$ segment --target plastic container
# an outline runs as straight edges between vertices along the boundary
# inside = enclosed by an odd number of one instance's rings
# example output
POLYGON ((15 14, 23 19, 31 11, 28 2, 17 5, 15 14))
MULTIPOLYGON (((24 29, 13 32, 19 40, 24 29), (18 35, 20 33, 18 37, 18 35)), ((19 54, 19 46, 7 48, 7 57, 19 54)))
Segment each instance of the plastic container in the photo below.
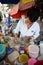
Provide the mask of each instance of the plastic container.
POLYGON ((21 45, 19 49, 20 51, 19 50, 20 54, 24 54, 24 47, 22 46, 21 45))
POLYGON ((43 55, 43 41, 40 41, 40 55, 43 55))
POLYGON ((37 60, 33 58, 32 58, 28 60, 28 65, 35 65, 33 64, 37 62, 37 60))
POLYGON ((6 53, 6 48, 4 44, 0 44, 0 60, 3 59, 6 53))
POLYGON ((39 53, 39 47, 36 45, 30 45, 28 49, 29 53, 29 56, 33 58, 37 58, 39 53))
POLYGON ((13 48, 9 48, 8 46, 7 51, 7 55, 11 54, 13 52, 13 48))
POLYGON ((15 60, 19 57, 19 53, 16 51, 15 51, 10 54, 8 56, 9 61, 13 62, 15 60))
POLYGON ((19 62, 23 64, 27 63, 28 59, 28 56, 25 54, 21 54, 19 57, 19 62))
POLYGON ((14 65, 22 65, 24 64, 20 63, 16 60, 14 61, 14 65))
POLYGON ((28 52, 28 46, 26 46, 25 45, 24 50, 26 53, 26 54, 30 54, 28 52))

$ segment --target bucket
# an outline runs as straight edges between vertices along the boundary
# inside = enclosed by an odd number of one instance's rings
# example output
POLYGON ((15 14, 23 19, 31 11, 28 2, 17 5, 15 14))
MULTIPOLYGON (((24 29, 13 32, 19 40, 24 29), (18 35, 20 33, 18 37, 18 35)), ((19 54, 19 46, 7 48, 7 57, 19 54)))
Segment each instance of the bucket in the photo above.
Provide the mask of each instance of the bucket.
POLYGON ((36 45, 30 45, 28 49, 29 53, 29 56, 33 58, 37 58, 39 53, 39 47, 36 45))
POLYGON ((0 44, 0 60, 3 59, 6 53, 6 48, 4 44, 0 44))

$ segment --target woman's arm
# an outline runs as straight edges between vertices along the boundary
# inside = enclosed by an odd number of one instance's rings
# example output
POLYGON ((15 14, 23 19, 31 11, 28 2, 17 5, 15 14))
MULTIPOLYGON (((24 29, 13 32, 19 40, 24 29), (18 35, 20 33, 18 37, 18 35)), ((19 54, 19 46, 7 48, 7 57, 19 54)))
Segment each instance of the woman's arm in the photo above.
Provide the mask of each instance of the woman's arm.
POLYGON ((13 31, 14 39, 15 42, 18 41, 18 37, 20 29, 20 21, 19 21, 16 27, 13 31))
POLYGON ((18 34, 16 32, 14 35, 14 42, 16 43, 18 40, 18 34))
POLYGON ((26 42, 30 40, 33 36, 25 36, 23 39, 24 42, 26 42))

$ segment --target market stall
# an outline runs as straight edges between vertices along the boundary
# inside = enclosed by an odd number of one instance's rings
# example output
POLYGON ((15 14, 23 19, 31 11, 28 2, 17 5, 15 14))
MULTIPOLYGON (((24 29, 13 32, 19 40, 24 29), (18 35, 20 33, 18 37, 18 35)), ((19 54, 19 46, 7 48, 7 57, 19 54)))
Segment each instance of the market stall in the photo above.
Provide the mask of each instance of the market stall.
POLYGON ((5 16, 5 22, 1 22, 0 25, 0 65, 43 65, 43 40, 41 40, 39 39, 38 41, 38 37, 40 37, 40 26, 38 22, 40 19, 39 20, 40 17, 39 12, 40 6, 38 9, 37 6, 34 0, 16 0, 18 1, 15 0, 15 2, 13 6, 10 10, 11 11, 6 14, 9 16, 5 16), (27 18, 28 15, 30 18, 27 18), (17 34, 19 31, 19 35, 17 34), (35 23, 32 22, 36 21, 35 22, 35 23), (14 33, 15 31, 16 35, 14 33), (12 21, 11 19, 12 16, 12 21), (21 38, 20 36, 21 33, 21 38), (34 10, 35 8, 35 12, 34 10), (29 21, 29 25, 28 23, 29 21), (17 28, 16 26, 17 24, 17 28))

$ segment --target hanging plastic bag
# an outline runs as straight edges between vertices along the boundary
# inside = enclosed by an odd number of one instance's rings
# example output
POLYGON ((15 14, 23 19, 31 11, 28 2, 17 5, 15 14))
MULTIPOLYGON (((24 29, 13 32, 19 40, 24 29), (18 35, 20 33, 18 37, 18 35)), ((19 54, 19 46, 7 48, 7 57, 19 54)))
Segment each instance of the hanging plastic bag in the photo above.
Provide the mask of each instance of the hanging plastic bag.
POLYGON ((6 25, 9 26, 10 26, 11 22, 11 19, 9 15, 6 20, 6 25))

